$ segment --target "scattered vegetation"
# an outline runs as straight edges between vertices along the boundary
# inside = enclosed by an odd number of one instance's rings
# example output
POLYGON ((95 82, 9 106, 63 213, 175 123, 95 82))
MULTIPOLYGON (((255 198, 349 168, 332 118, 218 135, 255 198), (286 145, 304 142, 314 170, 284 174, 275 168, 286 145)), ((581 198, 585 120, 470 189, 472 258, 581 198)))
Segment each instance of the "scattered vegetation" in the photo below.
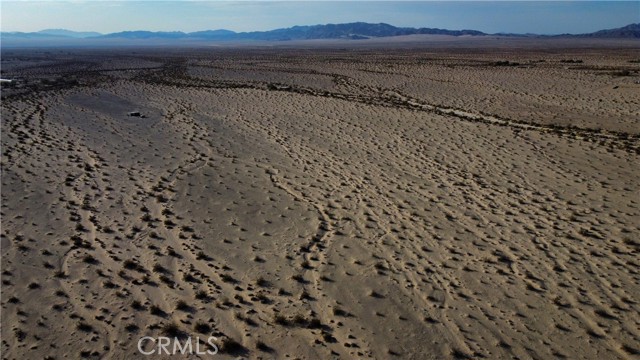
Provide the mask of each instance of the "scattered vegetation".
POLYGON ((633 74, 633 72, 629 70, 626 69, 622 70, 616 71, 612 73, 613 76, 617 76, 621 77, 632 76, 633 74))
POLYGON ((179 300, 176 304, 176 310, 185 311, 185 312, 193 310, 191 309, 193 308, 189 305, 183 300, 179 300))
POLYGON ((198 290, 195 294, 196 299, 201 300, 208 300, 209 298, 209 297, 208 293, 204 290, 198 290))
POLYGON ((273 350, 273 349, 261 341, 257 341, 256 344, 256 349, 257 349, 264 352, 272 352, 273 350))
POLYGON ((77 329, 84 332, 91 332, 93 329, 94 328, 90 325, 84 322, 81 322, 77 324, 77 329))
POLYGON ((89 254, 88 254, 83 257, 83 262, 87 263, 88 264, 97 264, 98 262, 98 260, 96 258, 89 254))
POLYGON ((289 324, 289 320, 284 316, 280 314, 275 314, 274 317, 274 323, 279 324, 277 325, 288 326, 289 324))
POLYGON ((575 64, 579 63, 583 63, 583 60, 579 59, 564 59, 559 61, 562 63, 571 63, 575 64))
POLYGON ((176 323, 172 322, 170 322, 163 325, 161 330, 162 334, 168 337, 173 338, 180 338, 184 336, 184 334, 176 323))
POLYGON ((333 310, 333 315, 338 316, 343 316, 343 317, 348 315, 348 313, 342 309, 338 307, 334 307, 333 310))
POLYGON ((165 312, 158 306, 156 305, 151 305, 149 308, 151 314, 153 315, 160 316, 164 316, 165 312))
POLYGON ((199 321, 195 323, 194 328, 195 331, 202 334, 209 334, 211 331, 211 326, 205 322, 199 321))
POLYGON ((233 277, 227 274, 224 274, 220 275, 221 279, 223 279, 221 280, 227 283, 235 283, 236 281, 233 277))
POLYGON ((220 348, 219 346, 219 348, 220 352, 228 354, 236 354, 245 351, 245 348, 240 343, 235 340, 231 338, 226 337, 221 340, 220 348))
POLYGON ((497 61, 492 63, 492 66, 518 66, 521 64, 517 62, 506 61, 508 60, 504 60, 502 61, 497 61))
POLYGON ((267 280, 262 277, 259 277, 256 281, 256 285, 262 287, 268 287, 270 284, 267 280))
POLYGON ((144 307, 140 301, 136 300, 134 300, 133 302, 132 300, 131 307, 135 310, 143 310, 144 308, 144 307))

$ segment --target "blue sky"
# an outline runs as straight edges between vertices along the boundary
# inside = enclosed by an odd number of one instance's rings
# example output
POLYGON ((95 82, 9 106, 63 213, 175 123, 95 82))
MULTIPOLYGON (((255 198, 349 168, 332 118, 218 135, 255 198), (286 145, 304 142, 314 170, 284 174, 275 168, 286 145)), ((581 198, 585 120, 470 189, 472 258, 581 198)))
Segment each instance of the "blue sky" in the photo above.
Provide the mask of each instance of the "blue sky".
POLYGON ((473 29, 490 33, 503 32, 551 34, 566 33, 583 33, 640 22, 640 1, 417 1, 233 1, 92 1, 88 0, 58 1, 7 1, 1 0, 1 31, 35 31, 50 28, 62 28, 79 31, 115 32, 129 30, 174 31, 193 31, 223 28, 236 31, 267 30, 298 25, 307 25, 361 21, 370 22, 385 22, 396 26, 429 27, 452 29, 473 29))

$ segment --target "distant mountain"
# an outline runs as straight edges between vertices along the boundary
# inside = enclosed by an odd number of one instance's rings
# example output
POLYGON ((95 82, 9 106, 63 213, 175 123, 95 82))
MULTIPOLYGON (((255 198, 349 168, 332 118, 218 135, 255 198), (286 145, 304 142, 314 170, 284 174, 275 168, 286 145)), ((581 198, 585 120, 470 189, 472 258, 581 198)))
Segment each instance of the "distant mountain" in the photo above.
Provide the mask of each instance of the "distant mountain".
POLYGON ((75 38, 84 38, 101 36, 102 34, 98 32, 79 32, 63 29, 47 29, 36 32, 42 34, 56 36, 75 38))
POLYGON ((232 31, 228 30, 221 29, 219 30, 208 30, 204 31, 192 32, 188 34, 190 38, 194 38, 211 39, 217 38, 224 39, 224 38, 233 37, 236 33, 232 31))
POLYGON ((164 39, 182 39, 188 37, 188 34, 181 32, 162 32, 140 31, 126 31, 122 32, 114 33, 99 36, 99 38, 109 39, 113 38, 130 39, 155 39, 159 38, 164 39))
POLYGON ((11 39, 52 39, 59 38, 62 36, 48 34, 44 33, 34 32, 2 32, 0 35, 2 36, 2 40, 11 39))
POLYGON ((464 35, 486 35, 480 31, 468 30, 451 30, 424 28, 401 28, 382 23, 378 24, 372 24, 361 22, 355 23, 317 25, 311 26, 296 26, 266 31, 242 32, 238 33, 228 30, 210 30, 187 33, 177 32, 127 31, 103 35, 99 38, 142 39, 190 39, 219 40, 223 41, 232 40, 252 40, 275 41, 322 39, 365 39, 375 37, 385 37, 416 34, 433 34, 459 36, 464 35))
POLYGON ((602 30, 587 34, 576 35, 580 37, 599 38, 640 38, 640 23, 635 23, 623 27, 611 29, 602 30))
POLYGON ((298 40, 321 39, 360 39, 418 34, 432 34, 457 36, 466 35, 486 35, 480 31, 470 30, 451 30, 424 28, 402 28, 383 23, 375 24, 360 22, 355 23, 318 25, 310 26, 298 26, 261 32, 249 32, 236 34, 237 38, 246 39, 273 40, 298 40))
MULTIPOLYGON (((154 44, 191 43, 201 41, 279 41, 325 39, 335 39, 356 40, 420 34, 458 36, 484 36, 489 34, 474 30, 453 30, 430 28, 397 27, 383 23, 376 24, 360 22, 353 23, 317 25, 307 26, 296 26, 266 31, 238 32, 223 29, 217 30, 209 30, 187 33, 178 31, 174 32, 128 31, 106 34, 102 34, 94 32, 78 32, 61 29, 50 29, 32 33, 10 32, 4 32, 0 34, 4 46, 37 46, 76 45, 80 46, 91 45, 111 45, 121 43, 133 42, 144 45, 141 40, 149 41, 153 40, 154 44)), ((640 38, 640 24, 631 24, 624 27, 598 31, 593 33, 572 35, 568 34, 549 36, 544 36, 532 34, 493 34, 493 36, 526 37, 565 37, 588 38, 640 38)))

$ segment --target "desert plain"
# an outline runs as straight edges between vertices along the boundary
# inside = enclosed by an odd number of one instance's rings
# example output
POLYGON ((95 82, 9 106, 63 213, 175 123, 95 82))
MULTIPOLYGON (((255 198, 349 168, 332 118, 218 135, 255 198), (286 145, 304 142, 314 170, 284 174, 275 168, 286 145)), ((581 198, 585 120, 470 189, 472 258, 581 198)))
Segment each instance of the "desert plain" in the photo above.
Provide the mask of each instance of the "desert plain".
MULTIPOLYGON (((640 49, 634 41, 435 41, 355 46, 353 42, 235 47, 80 49, 2 49, 2 83, 2 257, 2 359, 142 359, 146 358, 351 359, 637 359, 640 353, 640 49), (143 354, 138 347, 143 336, 191 339, 202 349, 212 349, 206 338, 214 336, 217 354, 143 354)), ((155 343, 148 340, 142 349, 154 352, 155 343)))

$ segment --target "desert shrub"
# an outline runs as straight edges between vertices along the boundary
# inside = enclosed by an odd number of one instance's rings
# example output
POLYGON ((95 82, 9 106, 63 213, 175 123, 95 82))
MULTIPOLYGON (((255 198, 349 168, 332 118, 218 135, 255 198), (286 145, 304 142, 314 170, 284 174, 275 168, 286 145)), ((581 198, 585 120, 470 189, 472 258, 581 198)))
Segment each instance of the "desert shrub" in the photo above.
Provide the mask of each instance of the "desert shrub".
POLYGON ((162 328, 162 333, 168 337, 175 337, 177 338, 182 337, 183 334, 180 328, 177 324, 173 322, 169 322, 169 323, 164 324, 162 328))
POLYGON ((256 285, 262 287, 267 287, 269 286, 269 282, 265 279, 263 277, 259 277, 256 281, 256 285))
POLYGON ((320 319, 314 318, 310 320, 307 326, 308 328, 313 329, 321 328, 322 326, 320 319))
POLYGON ((200 321, 199 321, 195 323, 194 328, 195 331, 202 334, 207 334, 211 332, 211 328, 210 325, 204 322, 200 321))
POLYGON ((164 312, 159 306, 155 305, 151 305, 149 309, 151 314, 153 315, 160 316, 164 315, 164 312))
POLYGON ((196 299, 201 300, 207 300, 209 297, 207 292, 203 290, 198 290, 195 295, 196 299))
POLYGON ((286 326, 290 325, 288 319, 284 316, 280 314, 276 314, 274 317, 274 322, 279 325, 286 326))
POLYGON ((294 315, 293 322, 294 323, 299 326, 306 326, 308 322, 306 318, 303 315, 299 314, 295 316, 294 315))
POLYGON ((347 312, 343 310, 338 307, 334 307, 333 310, 333 314, 336 316, 346 316, 347 314, 347 312))
POLYGON ((183 300, 179 300, 176 304, 176 310, 184 311, 188 311, 192 308, 191 307, 187 302, 183 300))
POLYGON ((135 310, 143 310, 144 308, 144 307, 140 301, 136 300, 135 300, 131 303, 131 307, 135 310))
POLYGON ((154 272, 158 273, 162 273, 167 272, 167 269, 162 266, 161 264, 157 263, 155 264, 154 264, 153 268, 152 268, 154 272))
POLYGON ((160 275, 159 278, 159 280, 166 284, 170 286, 173 286, 175 284, 173 280, 169 277, 165 275, 160 275))
POLYGON ((257 341, 256 344, 256 349, 257 349, 264 352, 269 352, 273 351, 273 349, 261 341, 257 341))
POLYGON ((219 277, 221 277, 222 281, 229 283, 235 283, 235 279, 231 276, 227 274, 223 274, 219 277))
POLYGON ((88 254, 83 257, 83 262, 90 264, 94 264, 98 263, 97 259, 91 255, 89 254, 88 254))
POLYGON ((77 324, 77 329, 84 332, 89 332, 93 330, 93 327, 87 323, 81 322, 77 324))
POLYGON ((245 350, 243 346, 240 343, 233 339, 227 337, 222 339, 221 344, 219 348, 220 352, 224 353, 231 354, 239 353, 245 350))
POLYGON ((633 73, 629 70, 625 70, 627 69, 623 70, 617 71, 612 74, 615 76, 631 76, 632 74, 633 73))

